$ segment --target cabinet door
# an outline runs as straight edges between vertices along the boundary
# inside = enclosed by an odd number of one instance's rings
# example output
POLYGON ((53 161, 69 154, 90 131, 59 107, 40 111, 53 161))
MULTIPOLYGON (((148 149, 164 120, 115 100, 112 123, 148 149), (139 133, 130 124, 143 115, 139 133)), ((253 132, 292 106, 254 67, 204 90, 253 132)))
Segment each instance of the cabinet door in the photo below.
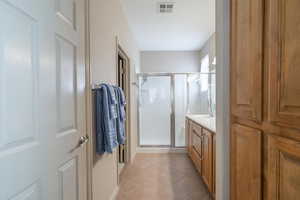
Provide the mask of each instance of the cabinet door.
POLYGON ((212 186, 212 192, 214 197, 215 197, 216 189, 216 137, 214 133, 213 138, 213 148, 212 146, 213 152, 213 171, 212 186))
POLYGON ((267 0, 267 34, 267 46, 266 51, 269 74, 269 117, 270 121, 277 123, 277 124, 300 129, 300 55, 300 9, 300 0, 267 0))
POLYGON ((273 136, 269 136, 268 147, 268 161, 269 159, 268 168, 268 196, 267 194, 269 200, 295 200, 300 198, 300 142, 295 141, 279 137, 273 136))
POLYGON ((189 151, 192 151, 193 150, 193 146, 194 140, 193 142, 193 137, 195 130, 194 129, 194 125, 192 121, 190 119, 189 122, 189 151))
POLYGON ((213 144, 213 134, 210 132, 204 129, 203 128, 202 139, 203 143, 202 156, 202 176, 203 180, 207 186, 210 192, 212 192, 212 180, 213 172, 212 168, 213 160, 212 162, 213 156, 212 148, 213 144))
POLYGON ((190 120, 186 119, 186 124, 185 128, 187 141, 187 150, 189 154, 191 153, 192 141, 191 134, 193 133, 191 132, 192 128, 191 130, 190 120))
POLYGON ((260 200, 262 195, 261 187, 262 185, 262 163, 261 159, 262 147, 261 149, 262 142, 261 131, 251 128, 240 125, 235 124, 232 126, 231 139, 231 154, 230 152, 231 160, 231 200, 260 200))
POLYGON ((231 0, 231 76, 231 104, 232 114, 236 116, 254 121, 261 121, 262 117, 262 60, 263 12, 263 0, 231 0))

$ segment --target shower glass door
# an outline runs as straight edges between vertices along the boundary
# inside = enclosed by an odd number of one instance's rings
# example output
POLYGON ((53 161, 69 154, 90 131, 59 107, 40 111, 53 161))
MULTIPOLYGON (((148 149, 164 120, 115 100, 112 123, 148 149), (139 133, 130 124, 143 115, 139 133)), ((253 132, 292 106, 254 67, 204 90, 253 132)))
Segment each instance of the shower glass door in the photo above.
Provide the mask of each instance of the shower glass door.
POLYGON ((191 73, 171 74, 139 74, 139 146, 158 146, 181 147, 186 147, 185 128, 185 118, 187 113, 192 114, 205 114, 209 112, 209 108, 207 91, 208 83, 208 74, 191 73))
POLYGON ((148 76, 139 76, 139 140, 140 146, 171 146, 171 131, 172 101, 171 80, 171 76, 167 75, 152 76, 146 75, 148 76))

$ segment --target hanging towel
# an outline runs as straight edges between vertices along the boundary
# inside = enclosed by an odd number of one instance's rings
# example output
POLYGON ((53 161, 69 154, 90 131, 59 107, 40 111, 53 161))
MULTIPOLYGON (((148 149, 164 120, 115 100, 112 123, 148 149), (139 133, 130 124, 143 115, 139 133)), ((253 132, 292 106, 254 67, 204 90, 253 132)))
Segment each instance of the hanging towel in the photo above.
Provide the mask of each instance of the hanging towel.
POLYGON ((96 121, 96 147, 97 153, 102 154, 105 152, 112 153, 114 148, 118 146, 118 144, 116 122, 118 116, 117 109, 117 101, 114 89, 112 86, 105 84, 101 84, 99 88, 95 89, 96 121))
POLYGON ((105 133, 104 121, 104 117, 102 116, 103 112, 103 90, 102 92, 100 87, 99 89, 94 90, 95 92, 94 96, 95 108, 95 122, 96 140, 96 152, 100 154, 102 154, 105 152, 104 131, 105 133))
POLYGON ((117 98, 118 103, 117 106, 118 115, 117 122, 117 135, 118 143, 121 144, 125 144, 126 137, 125 124, 126 117, 125 108, 126 103, 125 96, 122 89, 119 87, 114 87, 117 98))
POLYGON ((117 102, 118 104, 116 93, 114 89, 114 86, 112 86, 108 84, 102 84, 102 86, 107 88, 108 95, 109 109, 110 118, 113 119, 117 118, 117 102))
POLYGON ((119 102, 121 106, 120 108, 121 112, 121 119, 124 120, 125 120, 126 116, 125 109, 126 101, 124 93, 122 89, 120 87, 119 89, 119 95, 120 99, 119 102))

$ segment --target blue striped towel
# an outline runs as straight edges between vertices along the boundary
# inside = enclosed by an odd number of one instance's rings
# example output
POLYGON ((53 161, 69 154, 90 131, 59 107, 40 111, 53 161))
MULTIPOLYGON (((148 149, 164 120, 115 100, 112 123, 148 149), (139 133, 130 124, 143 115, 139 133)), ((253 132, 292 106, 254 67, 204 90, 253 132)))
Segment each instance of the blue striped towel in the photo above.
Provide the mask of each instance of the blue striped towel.
POLYGON ((112 153, 114 148, 118 147, 117 133, 116 122, 118 114, 117 113, 117 109, 116 105, 117 101, 115 93, 113 87, 107 84, 101 84, 99 88, 95 89, 95 102, 96 114, 95 112, 96 118, 96 149, 97 153, 102 154, 105 152, 112 153))

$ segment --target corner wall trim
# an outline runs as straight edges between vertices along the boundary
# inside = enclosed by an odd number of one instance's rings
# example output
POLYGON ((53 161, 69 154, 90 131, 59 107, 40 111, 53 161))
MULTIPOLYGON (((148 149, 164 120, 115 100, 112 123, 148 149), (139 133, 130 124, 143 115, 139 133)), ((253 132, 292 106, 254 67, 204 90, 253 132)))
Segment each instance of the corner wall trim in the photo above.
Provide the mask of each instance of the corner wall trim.
POLYGON ((110 200, 116 200, 118 192, 119 192, 119 186, 117 186, 114 190, 110 198, 110 200))
POLYGON ((229 140, 230 134, 229 126, 230 114, 229 110, 230 104, 229 96, 230 90, 230 78, 229 59, 230 39, 229 34, 230 28, 230 0, 216 0, 216 56, 217 60, 216 75, 216 111, 217 115, 216 120, 216 186, 216 200, 229 200, 230 198, 229 193, 230 189, 229 160, 230 155, 229 154, 229 146, 230 148, 229 140))

